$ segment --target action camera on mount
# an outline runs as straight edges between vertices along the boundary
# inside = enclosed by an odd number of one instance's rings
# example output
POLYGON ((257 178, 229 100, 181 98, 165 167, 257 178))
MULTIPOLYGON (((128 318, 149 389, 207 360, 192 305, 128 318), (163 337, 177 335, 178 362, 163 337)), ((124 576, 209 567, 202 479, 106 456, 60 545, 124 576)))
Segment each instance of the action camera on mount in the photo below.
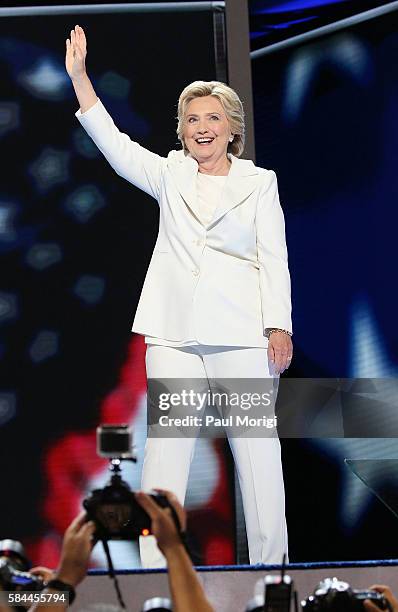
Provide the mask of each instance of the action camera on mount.
MULTIPOLYGON (((151 519, 136 500, 134 493, 126 482, 121 478, 121 461, 137 461, 133 448, 133 439, 131 427, 124 424, 122 425, 102 425, 97 428, 97 455, 109 459, 109 468, 112 474, 108 483, 105 487, 92 491, 91 495, 82 502, 88 516, 88 520, 93 520, 96 525, 95 540, 137 540, 140 535, 149 535, 151 531, 151 519)), ((154 493, 150 495, 159 506, 164 508, 169 507, 177 527, 180 531, 179 521, 174 509, 164 495, 154 493)))

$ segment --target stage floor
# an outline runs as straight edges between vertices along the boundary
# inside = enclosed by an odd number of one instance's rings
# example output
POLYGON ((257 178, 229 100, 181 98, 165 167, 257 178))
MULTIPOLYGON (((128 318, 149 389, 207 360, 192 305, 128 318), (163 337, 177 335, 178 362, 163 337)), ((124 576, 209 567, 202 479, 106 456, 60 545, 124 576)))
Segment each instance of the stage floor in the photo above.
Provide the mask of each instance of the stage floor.
MULTIPOLYGON (((377 561, 294 564, 287 566, 286 572, 293 578, 299 601, 309 595, 322 579, 335 576, 349 583, 355 589, 365 589, 376 583, 389 585, 398 594, 398 559, 377 561)), ((223 566, 221 567, 201 567, 197 569, 208 597, 217 612, 244 612, 247 603, 253 596, 256 583, 267 574, 279 573, 275 566, 223 566)), ((129 612, 139 612, 145 600, 157 596, 169 597, 166 570, 125 570, 117 572, 122 593, 129 612)), ((117 599, 113 584, 106 573, 99 570, 93 570, 79 588, 72 610, 95 610, 94 603, 117 605, 117 599)))

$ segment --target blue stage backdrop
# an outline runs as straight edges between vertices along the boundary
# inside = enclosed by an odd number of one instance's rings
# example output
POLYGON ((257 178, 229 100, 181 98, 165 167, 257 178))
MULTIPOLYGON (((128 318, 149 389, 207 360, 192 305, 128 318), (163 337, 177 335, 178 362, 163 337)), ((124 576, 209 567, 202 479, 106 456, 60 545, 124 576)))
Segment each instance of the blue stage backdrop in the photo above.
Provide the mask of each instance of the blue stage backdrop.
MULTIPOLYGON (((370 15, 365 21, 338 29, 329 34, 269 47, 268 52, 252 61, 255 114, 257 164, 275 170, 278 177, 280 196, 285 213, 293 296, 295 356, 289 375, 300 377, 348 377, 397 379, 398 330, 395 320, 398 304, 395 267, 398 177, 397 134, 398 75, 394 68, 398 52, 398 11, 391 11, 383 16, 370 15)), ((396 556, 396 546, 380 540, 379 524, 395 530, 395 519, 343 464, 343 458, 398 458, 398 442, 394 439, 328 439, 299 443, 286 440, 284 444, 291 554, 294 559, 337 558, 351 559, 396 556)), ((336 3, 288 3, 307 7, 314 15, 336 3)), ((253 3, 257 10, 262 6, 266 14, 271 5, 283 3, 253 3)), ((384 474, 385 487, 396 487, 396 481, 384 474)), ((389 399, 397 407, 396 393, 389 399)))
POLYGON ((348 17, 356 16, 369 10, 391 4, 391 0, 249 0, 250 18, 250 37, 252 50, 260 49, 267 45, 282 41, 297 35, 314 30, 323 26, 332 24, 348 17))

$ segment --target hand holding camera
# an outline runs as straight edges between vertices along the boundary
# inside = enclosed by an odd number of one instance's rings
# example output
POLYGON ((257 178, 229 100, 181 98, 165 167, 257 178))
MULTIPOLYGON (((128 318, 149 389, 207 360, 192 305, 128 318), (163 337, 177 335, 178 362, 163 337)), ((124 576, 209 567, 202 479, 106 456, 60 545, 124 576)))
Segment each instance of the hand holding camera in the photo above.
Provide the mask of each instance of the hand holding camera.
MULTIPOLYGON (((388 586, 376 584, 371 586, 370 590, 376 592, 382 596, 388 603, 392 612, 398 612, 398 600, 393 594, 391 590, 388 586)), ((377 612, 379 608, 373 602, 369 600, 365 600, 364 605, 365 610, 372 612, 377 612)))
POLYGON ((89 559, 93 545, 93 536, 95 529, 95 525, 93 521, 87 521, 87 516, 85 512, 81 512, 72 522, 65 532, 63 543, 59 568, 56 573, 56 578, 75 587, 85 578, 87 570, 89 559))
POLYGON ((151 532, 156 537, 158 545, 163 554, 166 556, 169 550, 183 544, 181 536, 186 530, 186 514, 183 508, 174 494, 168 491, 157 489, 155 490, 167 499, 169 505, 166 507, 159 506, 152 497, 141 491, 134 493, 138 502, 151 519, 151 532))

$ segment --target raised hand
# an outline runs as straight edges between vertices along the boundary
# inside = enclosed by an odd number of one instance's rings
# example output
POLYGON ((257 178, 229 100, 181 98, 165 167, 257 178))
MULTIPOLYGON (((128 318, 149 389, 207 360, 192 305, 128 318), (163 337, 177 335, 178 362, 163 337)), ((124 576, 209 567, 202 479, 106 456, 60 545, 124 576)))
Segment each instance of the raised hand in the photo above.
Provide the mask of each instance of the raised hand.
POLYGON ((70 38, 66 39, 66 53, 65 64, 69 77, 73 80, 83 77, 86 73, 85 61, 87 53, 87 46, 86 37, 83 29, 77 24, 74 29, 71 30, 70 34, 70 38))
POLYGON ((95 525, 92 521, 86 522, 86 515, 83 511, 74 519, 65 532, 63 540, 62 550, 60 564, 59 568, 56 572, 56 577, 61 580, 73 586, 77 586, 82 581, 86 575, 90 554, 94 543, 92 537, 95 530, 95 525))

